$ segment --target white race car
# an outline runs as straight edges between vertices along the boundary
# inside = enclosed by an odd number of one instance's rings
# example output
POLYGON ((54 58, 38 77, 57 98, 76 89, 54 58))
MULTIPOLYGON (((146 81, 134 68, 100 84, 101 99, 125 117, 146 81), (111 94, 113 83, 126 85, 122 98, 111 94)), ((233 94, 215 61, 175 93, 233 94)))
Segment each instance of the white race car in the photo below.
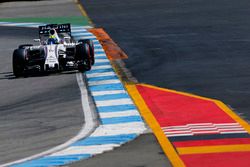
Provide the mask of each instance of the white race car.
POLYGON ((43 26, 39 26, 39 39, 34 39, 35 42, 39 42, 40 44, 36 46, 29 44, 20 45, 17 49, 14 50, 13 57, 13 72, 16 77, 23 76, 26 72, 31 71, 60 71, 73 69, 77 69, 81 72, 90 70, 95 61, 94 56, 94 48, 93 41, 88 39, 83 39, 76 42, 73 39, 71 35, 71 28, 70 24, 50 24, 43 26))

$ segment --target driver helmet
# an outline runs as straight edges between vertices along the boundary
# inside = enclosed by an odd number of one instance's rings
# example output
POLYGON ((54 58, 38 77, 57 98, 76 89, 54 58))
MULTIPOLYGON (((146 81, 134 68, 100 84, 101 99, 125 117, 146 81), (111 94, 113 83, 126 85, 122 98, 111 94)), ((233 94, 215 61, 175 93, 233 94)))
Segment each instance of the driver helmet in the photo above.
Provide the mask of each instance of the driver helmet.
POLYGON ((48 44, 57 44, 58 42, 58 41, 55 35, 55 31, 56 30, 53 29, 49 30, 49 35, 48 44))

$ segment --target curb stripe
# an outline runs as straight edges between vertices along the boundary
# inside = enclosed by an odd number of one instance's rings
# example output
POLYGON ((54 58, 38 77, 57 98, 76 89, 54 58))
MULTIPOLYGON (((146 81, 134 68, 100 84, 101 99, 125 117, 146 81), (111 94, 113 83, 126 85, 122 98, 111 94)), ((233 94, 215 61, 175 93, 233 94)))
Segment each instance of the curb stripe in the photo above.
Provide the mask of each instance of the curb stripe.
POLYGON ((96 77, 92 77, 88 79, 89 82, 96 81, 109 80, 118 79, 118 77, 116 76, 110 75, 112 76, 108 76, 96 77))
POLYGON ((106 56, 98 56, 96 57, 94 58, 96 59, 106 59, 106 56))
POLYGON ((98 112, 116 112, 128 110, 134 110, 137 108, 133 105, 118 105, 114 106, 109 106, 101 107, 97 107, 98 112))
POLYGON ((136 134, 121 134, 123 135, 107 136, 102 136, 90 137, 85 140, 82 140, 77 142, 72 145, 73 146, 87 146, 92 145, 109 144, 120 144, 127 141, 127 140, 131 140, 135 138, 138 135, 136 134))
POLYGON ((95 49, 95 52, 98 53, 105 53, 104 49, 102 48, 100 49, 95 49))
POLYGON ((125 99, 129 98, 128 94, 124 93, 120 93, 122 94, 112 94, 106 95, 94 96, 95 101, 101 101, 110 100, 121 99, 125 99))
POLYGON ((101 69, 112 68, 112 66, 110 65, 101 65, 99 66, 93 66, 92 68, 93 70, 97 69, 101 69))
POLYGON ((222 139, 218 139, 202 140, 186 141, 181 141, 173 142, 173 144, 174 146, 179 148, 182 147, 188 147, 205 146, 213 146, 226 145, 230 145, 235 144, 233 145, 240 144, 250 144, 250 138, 226 138, 222 139))
POLYGON ((182 141, 199 140, 205 140, 216 139, 233 138, 250 138, 250 135, 246 133, 243 133, 239 134, 213 134, 209 135, 195 136, 188 136, 172 137, 167 138, 172 142, 178 141, 182 141))
POLYGON ((138 114, 137 110, 125 110, 127 111, 115 112, 102 112, 98 114, 102 117, 100 118, 109 118, 123 116, 133 116, 138 115, 139 117, 139 112, 138 114))
POLYGON ((114 73, 112 68, 108 68, 106 69, 92 70, 87 72, 86 74, 90 77, 90 74, 96 73, 101 74, 101 73, 112 72, 112 74, 116 74, 114 73))
POLYGON ((230 152, 243 152, 250 151, 250 144, 240 144, 236 145, 228 145, 212 146, 208 146, 190 147, 181 147, 177 148, 178 153, 181 155, 186 154, 190 154, 213 153, 230 152))
POLYGON ((115 83, 117 84, 113 84, 101 85, 91 86, 89 87, 91 91, 100 91, 115 90, 123 90, 124 89, 122 84, 120 83, 115 83))
POLYGON ((96 131, 91 134, 92 138, 94 136, 106 136, 107 134, 112 135, 133 134, 137 134, 137 135, 141 133, 145 130, 144 123, 140 122, 129 122, 127 123, 116 124, 112 124, 100 125, 96 130, 96 131))
POLYGON ((142 122, 142 120, 140 116, 129 116, 127 117, 121 117, 105 118, 101 119, 101 120, 104 125, 107 124, 118 124, 122 123, 135 122, 142 122))
POLYGON ((88 79, 95 77, 99 77, 112 76, 116 76, 115 72, 112 72, 114 71, 110 68, 106 68, 108 69, 100 69, 93 71, 95 72, 89 73, 87 75, 88 79), (97 72, 100 71, 102 72, 97 72))
POLYGON ((105 68, 103 69, 93 69, 90 71, 89 71, 86 73, 87 75, 97 73, 103 73, 110 72, 114 72, 112 68, 105 68))
POLYGON ((94 47, 97 49, 101 49, 103 47, 100 45, 95 45, 94 47))
POLYGON ((66 149, 51 155, 51 157, 58 156, 64 156, 78 154, 89 154, 93 155, 96 154, 100 154, 106 151, 112 150, 115 147, 121 146, 117 144, 102 144, 104 145, 99 145, 83 146, 73 146, 69 147, 66 149))
POLYGON ((126 105, 130 104, 132 105, 133 103, 131 99, 130 98, 126 98, 124 99, 120 99, 110 100, 100 101, 96 101, 96 106, 98 107, 113 106, 117 106, 117 104, 122 105, 126 105))
POLYGON ((177 136, 183 136, 201 134, 209 134, 209 133, 213 134, 217 134, 236 133, 247 133, 243 127, 238 123, 229 123, 219 124, 207 123, 204 123, 200 124, 190 124, 179 126, 172 126, 162 127, 163 132, 166 134, 166 137, 177 136))
POLYGON ((95 57, 97 57, 104 56, 106 60, 108 60, 106 54, 103 52, 99 52, 101 53, 95 53, 95 57))
POLYGON ((35 160, 31 160, 33 161, 26 162, 22 164, 13 165, 12 167, 42 167, 47 166, 62 165, 66 163, 70 163, 71 162, 80 160, 89 158, 92 155, 88 154, 78 154, 76 155, 58 156, 48 157, 42 158, 35 160))
POLYGON ((97 63, 104 62, 109 62, 109 60, 107 59, 98 59, 94 61, 97 63))
POLYGON ((121 83, 119 79, 114 79, 110 80, 106 80, 96 81, 89 82, 89 86, 100 85, 113 84, 117 83, 121 83))
POLYGON ((97 62, 93 65, 96 66, 101 66, 106 65, 110 65, 110 62, 108 61, 106 62, 97 62))
POLYGON ((99 55, 97 54, 105 54, 106 59, 107 58, 104 50, 103 49, 99 49, 97 50, 96 48, 95 53, 95 54, 99 55))
POLYGON ((92 92, 92 94, 94 97, 97 96, 107 95, 114 94, 122 94, 127 92, 124 90, 115 90, 113 91, 106 91, 92 92))

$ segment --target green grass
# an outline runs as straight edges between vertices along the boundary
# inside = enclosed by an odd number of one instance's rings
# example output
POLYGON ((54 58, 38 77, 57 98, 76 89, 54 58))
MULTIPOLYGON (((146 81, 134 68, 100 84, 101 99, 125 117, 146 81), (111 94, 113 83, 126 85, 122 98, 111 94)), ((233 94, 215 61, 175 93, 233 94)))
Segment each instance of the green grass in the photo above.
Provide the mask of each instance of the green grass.
POLYGON ((81 25, 85 26, 90 25, 87 17, 79 16, 73 16, 71 17, 61 17, 43 18, 11 18, 0 18, 0 22, 14 22, 18 23, 20 22, 24 22, 45 23, 53 23, 57 24, 66 23, 70 23, 74 25, 81 25))

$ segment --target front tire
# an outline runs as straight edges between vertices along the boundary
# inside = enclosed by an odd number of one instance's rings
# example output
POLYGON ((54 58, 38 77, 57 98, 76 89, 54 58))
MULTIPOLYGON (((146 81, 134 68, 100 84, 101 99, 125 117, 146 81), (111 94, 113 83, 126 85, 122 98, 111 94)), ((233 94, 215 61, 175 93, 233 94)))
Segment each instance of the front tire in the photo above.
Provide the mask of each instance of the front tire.
POLYGON ((92 40, 88 39, 82 39, 77 42, 82 43, 87 43, 89 45, 90 51, 91 61, 91 65, 94 65, 95 61, 94 52, 94 44, 92 40))
POLYGON ((87 71, 89 71, 90 70, 92 65, 91 63, 91 59, 90 48, 88 44, 86 43, 79 43, 81 44, 77 45, 77 52, 76 57, 78 64, 78 71, 82 72, 87 71))

